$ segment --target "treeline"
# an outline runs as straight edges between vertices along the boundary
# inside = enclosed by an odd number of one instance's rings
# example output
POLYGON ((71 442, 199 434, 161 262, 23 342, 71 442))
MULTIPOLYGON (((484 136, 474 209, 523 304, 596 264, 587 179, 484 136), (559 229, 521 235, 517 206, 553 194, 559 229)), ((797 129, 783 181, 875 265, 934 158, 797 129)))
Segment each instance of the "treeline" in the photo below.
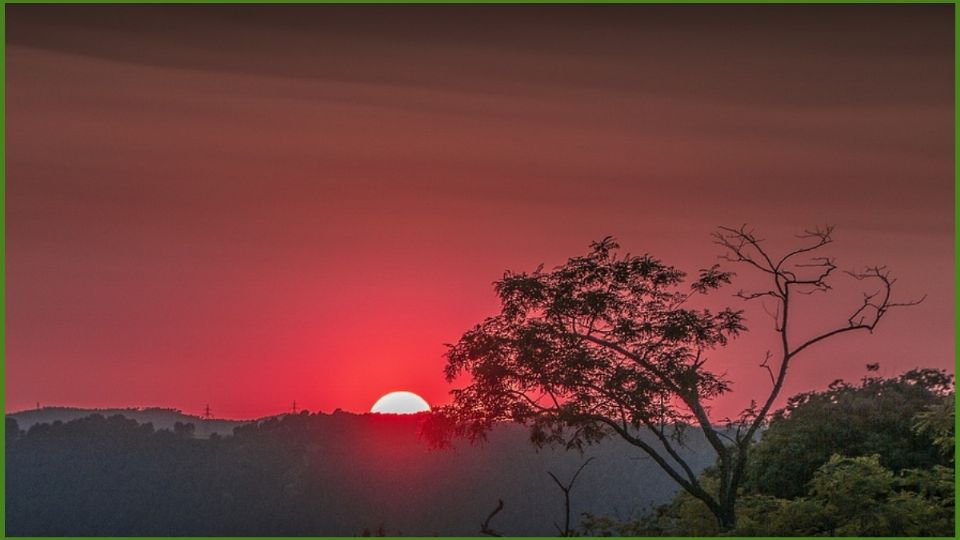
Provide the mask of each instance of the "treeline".
MULTIPOLYGON (((215 434, 207 439, 196 438, 193 423, 176 423, 172 429, 160 429, 117 415, 106 417, 96 414, 78 420, 35 425, 21 432, 15 420, 7 417, 7 533, 11 535, 48 536, 195 535, 295 535, 342 530, 339 516, 330 514, 343 507, 336 499, 356 497, 362 461, 363 448, 357 447, 352 458, 337 454, 343 446, 324 444, 329 438, 347 440, 357 435, 348 422, 306 412, 234 428, 234 435, 225 437, 215 434)), ((401 453, 405 446, 396 435, 414 431, 410 419, 395 419, 390 430, 380 430, 386 444, 395 444, 401 453)), ((358 446, 372 442, 357 440, 358 446)), ((385 485, 393 480, 385 474, 385 485)), ((360 526, 350 532, 362 533, 360 526)))
MULTIPOLYGON (((6 512, 8 536, 235 536, 364 535, 475 535, 500 498, 506 502, 489 527, 507 535, 551 535, 564 518, 562 495, 546 473, 550 472, 566 482, 587 457, 597 458, 582 472, 571 495, 573 526, 577 533, 595 535, 717 535, 717 521, 698 499, 679 493, 662 471, 621 442, 610 440, 586 449, 585 455, 559 448, 532 449, 525 428, 502 425, 484 446, 466 446, 451 450, 430 450, 417 434, 421 417, 303 413, 236 427, 232 435, 199 438, 192 423, 177 423, 166 430, 119 416, 94 415, 73 421, 36 424, 23 431, 14 419, 7 417, 6 512)), ((838 381, 824 391, 797 395, 774 418, 753 450, 739 501, 736 535, 950 536, 954 526, 954 396, 952 376, 938 370, 915 370, 894 378, 868 377, 856 384, 838 381)), ((688 432, 685 458, 698 467, 705 486, 715 485, 705 443, 693 430, 688 432)))
POLYGON ((248 422, 221 419, 207 418, 186 414, 176 409, 155 407, 133 408, 84 409, 71 407, 45 406, 41 408, 24 410, 9 415, 16 419, 22 429, 29 429, 32 425, 42 423, 52 423, 58 420, 65 422, 72 420, 84 418, 93 414, 99 414, 105 417, 120 415, 137 421, 141 423, 150 423, 157 429, 172 429, 177 422, 194 424, 196 436, 206 438, 216 432, 222 436, 232 434, 233 428, 248 422))
MULTIPOLYGON (((514 535, 555 535, 554 522, 563 522, 563 499, 547 472, 566 480, 586 457, 560 448, 538 450, 530 445, 526 428, 502 424, 484 446, 460 445, 453 450, 433 450, 419 434, 422 418, 415 416, 302 413, 235 427, 233 435, 199 438, 189 422, 162 429, 121 417, 96 415, 72 421, 37 424, 24 431, 7 418, 7 534, 34 536, 155 536, 178 535, 201 536, 336 536, 386 533, 392 535, 478 535, 480 524, 501 498, 506 508, 496 516, 495 526, 514 535)), ((624 442, 608 441, 587 451, 595 459, 577 482, 573 518, 586 511, 601 513, 620 511, 630 516, 671 500, 676 488, 652 463, 639 459, 624 442)), ((687 456, 700 471, 710 464, 701 439, 692 436, 687 456)))

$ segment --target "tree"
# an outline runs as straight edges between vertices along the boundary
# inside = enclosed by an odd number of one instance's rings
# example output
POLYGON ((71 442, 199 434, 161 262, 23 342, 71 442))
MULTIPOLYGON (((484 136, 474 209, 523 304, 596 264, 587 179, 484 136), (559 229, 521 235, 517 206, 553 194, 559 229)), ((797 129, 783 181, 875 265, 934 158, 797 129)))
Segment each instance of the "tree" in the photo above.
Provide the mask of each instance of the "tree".
POLYGON ((954 449, 950 441, 949 454, 935 442, 953 439, 953 377, 941 370, 915 369, 893 378, 865 377, 858 386, 838 379, 826 390, 799 394, 790 398, 785 408, 776 412, 758 444, 751 450, 752 456, 745 475, 744 488, 747 492, 764 494, 782 498, 794 498, 805 494, 815 472, 835 454, 847 457, 879 455, 881 465, 895 472, 910 468, 929 468, 935 465, 947 465, 954 449))
POLYGON ((574 535, 574 531, 571 528, 571 492, 578 477, 583 470, 589 463, 596 458, 590 457, 578 468, 568 482, 564 483, 552 472, 548 470, 548 474, 564 495, 564 526, 562 529, 556 522, 554 525, 560 536, 568 537, 574 535))
POLYGON ((7 444, 19 438, 22 434, 18 423, 16 419, 9 416, 5 418, 5 440, 7 444))
POLYGON ((195 425, 192 423, 185 423, 177 421, 174 425, 173 433, 179 437, 188 438, 193 438, 195 435, 195 425))
POLYGON ((480 440, 498 421, 528 423, 535 444, 556 443, 578 448, 614 433, 643 451, 686 491, 706 505, 725 531, 736 523, 735 501, 752 442, 779 394, 792 361, 815 345, 843 333, 874 330, 891 308, 914 303, 895 303, 890 299, 894 280, 883 266, 848 274, 856 280, 877 282, 878 290, 868 293, 842 326, 799 340, 790 314, 797 299, 831 290, 828 280, 836 268, 833 259, 819 255, 821 249, 832 242, 832 228, 811 230, 799 237, 803 245, 774 257, 750 229, 720 228, 714 239, 725 251, 723 258, 760 272, 770 287, 737 295, 745 300, 772 299, 781 351, 767 354, 762 366, 770 371, 772 388, 734 421, 718 422, 710 417, 708 403, 728 390, 729 381, 708 364, 709 355, 745 329, 742 310, 693 307, 697 295, 707 294, 730 282, 735 274, 716 265, 700 271, 698 278, 685 287, 685 273, 649 255, 618 255, 618 245, 611 237, 592 244, 590 252, 550 271, 508 272, 494 285, 501 302, 501 311, 468 331, 447 351, 446 377, 451 381, 465 374, 472 380, 466 387, 452 391, 453 403, 439 410, 425 432, 441 445, 456 435, 480 440), (697 426, 717 455, 718 487, 708 490, 678 451, 686 425, 697 426), (643 430, 654 435, 655 442, 640 435, 643 430))

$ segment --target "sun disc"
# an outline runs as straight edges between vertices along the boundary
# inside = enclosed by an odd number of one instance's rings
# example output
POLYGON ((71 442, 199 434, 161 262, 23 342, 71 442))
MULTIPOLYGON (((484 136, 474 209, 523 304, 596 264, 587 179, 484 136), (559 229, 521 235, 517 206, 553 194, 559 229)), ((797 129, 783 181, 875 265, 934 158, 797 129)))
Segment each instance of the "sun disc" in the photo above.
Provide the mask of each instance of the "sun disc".
POLYGON ((384 414, 413 414, 423 412, 427 412, 431 410, 429 404, 421 397, 411 392, 403 391, 397 391, 388 393, 377 400, 372 407, 370 412, 384 414))

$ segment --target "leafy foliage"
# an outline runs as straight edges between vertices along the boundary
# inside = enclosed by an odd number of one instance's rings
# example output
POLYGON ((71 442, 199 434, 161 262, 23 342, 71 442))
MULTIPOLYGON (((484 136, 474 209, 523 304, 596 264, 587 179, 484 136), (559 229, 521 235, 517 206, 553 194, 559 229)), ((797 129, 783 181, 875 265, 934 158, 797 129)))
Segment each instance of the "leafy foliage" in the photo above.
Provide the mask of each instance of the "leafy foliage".
POLYGON ((915 416, 913 427, 916 433, 928 436, 939 449, 944 457, 953 461, 955 452, 955 414, 956 406, 954 393, 943 396, 938 403, 932 404, 923 411, 915 416))
POLYGON ((740 312, 725 308, 717 312, 686 306, 692 295, 727 284, 732 276, 715 267, 703 271, 697 281, 684 290, 684 273, 648 255, 619 257, 613 252, 618 246, 610 237, 591 245, 591 252, 549 272, 508 273, 494 285, 501 302, 501 313, 480 323, 449 348, 446 375, 450 381, 467 372, 473 380, 467 388, 454 391, 455 407, 442 409, 460 435, 480 438, 498 421, 509 420, 533 424, 533 439, 538 443, 561 442, 572 447, 595 441, 607 434, 608 426, 620 431, 655 423, 688 422, 691 414, 675 404, 693 394, 708 399, 726 392, 727 381, 704 367, 704 351, 724 344, 743 329, 740 312))
MULTIPOLYGON (((953 533, 954 485, 952 468, 936 466, 930 469, 909 469, 899 475, 881 465, 877 455, 852 458, 835 455, 816 471, 807 495, 793 499, 785 499, 764 495, 743 495, 737 499, 737 527, 728 533, 741 536, 947 536, 953 533)), ((583 521, 585 534, 596 536, 712 536, 724 533, 703 502, 682 491, 669 505, 658 508, 654 514, 640 520, 623 522, 606 517, 589 516, 583 521)))
MULTIPOLYGON (((827 391, 803 393, 790 399, 756 447, 748 471, 750 475, 737 500, 737 526, 732 531, 721 531, 706 504, 685 491, 644 519, 627 522, 592 516, 584 521, 586 533, 597 535, 627 535, 708 536, 727 532, 741 536, 950 536, 954 530, 954 472, 952 456, 939 451, 953 448, 953 377, 940 370, 918 369, 890 379, 866 377, 859 386, 837 380, 827 391)), ((700 484, 712 489, 717 483, 715 467, 704 472, 700 484)))
POLYGON ((895 472, 910 468, 928 468, 936 464, 947 465, 948 459, 936 445, 936 435, 931 436, 931 430, 941 433, 941 445, 952 445, 953 378, 944 372, 930 369, 916 369, 894 378, 866 377, 859 386, 836 380, 826 391, 805 393, 792 397, 784 409, 777 412, 761 440, 751 451, 751 460, 745 475, 744 487, 747 492, 770 495, 781 498, 794 498, 803 495, 816 470, 836 454, 851 457, 875 454, 880 456, 881 464, 895 472), (920 433, 914 428, 918 420, 924 428, 920 433))
MULTIPOLYGON (((948 501, 931 493, 932 484, 946 480, 938 470, 939 480, 923 475, 906 478, 882 466, 878 455, 851 457, 834 456, 816 471, 807 497, 786 503, 779 511, 770 516, 769 527, 763 534, 792 535, 874 536, 947 536, 953 533, 953 518, 952 495, 948 501)), ((952 474, 950 470, 949 491, 953 491, 952 474)), ((942 486, 935 491, 943 493, 942 486)))

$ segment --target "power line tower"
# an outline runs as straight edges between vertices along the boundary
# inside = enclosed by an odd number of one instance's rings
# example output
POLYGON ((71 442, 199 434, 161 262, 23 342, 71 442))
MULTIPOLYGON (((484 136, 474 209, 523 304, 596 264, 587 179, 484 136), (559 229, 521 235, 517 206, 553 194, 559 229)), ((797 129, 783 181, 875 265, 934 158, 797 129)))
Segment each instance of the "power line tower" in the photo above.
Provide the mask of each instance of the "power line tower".
POLYGON ((296 415, 298 410, 296 400, 294 400, 292 406, 292 414, 296 415))
POLYGON ((208 420, 212 418, 212 412, 208 403, 205 408, 203 416, 204 416, 204 418, 208 420))

